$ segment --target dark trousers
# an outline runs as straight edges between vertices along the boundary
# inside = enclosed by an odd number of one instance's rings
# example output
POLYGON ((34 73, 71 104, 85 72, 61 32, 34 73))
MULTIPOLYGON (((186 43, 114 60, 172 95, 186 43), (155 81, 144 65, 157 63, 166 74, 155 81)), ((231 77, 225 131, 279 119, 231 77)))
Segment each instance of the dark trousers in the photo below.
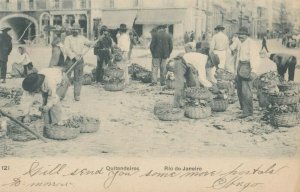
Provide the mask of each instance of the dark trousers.
POLYGON ((175 70, 174 68, 175 84, 174 101, 173 103, 174 107, 181 107, 185 105, 184 98, 185 100, 185 93, 184 91, 185 87, 199 87, 200 85, 198 78, 198 74, 196 70, 191 68, 182 62, 180 61, 175 61, 175 70))
POLYGON ((7 61, 0 61, 0 69, 1 73, 0 76, 1 74, 1 79, 5 80, 6 79, 7 67, 7 61))
POLYGON ((243 114, 250 115, 248 114, 253 114, 253 104, 252 95, 251 84, 251 80, 249 79, 245 79, 239 75, 239 69, 241 66, 242 65, 248 65, 250 70, 250 62, 245 63, 239 62, 237 70, 237 75, 236 79, 237 87, 237 92, 239 100, 240 106, 243 112, 243 114))
POLYGON ((264 48, 267 52, 269 52, 266 44, 263 44, 261 50, 261 52, 264 48))
MULTIPOLYGON (((81 61, 80 59, 76 65, 73 70, 74 70, 74 83, 73 81, 74 87, 74 98, 76 98, 80 97, 81 90, 83 78, 83 73, 84 61, 82 58, 81 61)), ((68 57, 67 57, 66 61, 65 61, 67 69, 66 70, 70 68, 74 62, 68 57)), ((66 75, 68 75, 69 79, 71 79, 71 73, 70 73, 66 75)))
POLYGON ((277 65, 277 70, 279 75, 284 79, 285 74, 287 71, 288 69, 288 80, 290 81, 294 81, 295 68, 297 61, 295 57, 293 56, 292 56, 286 61, 287 62, 280 65, 277 65))
POLYGON ((104 65, 108 65, 110 61, 110 57, 109 52, 100 52, 98 56, 97 54, 97 59, 96 76, 96 81, 99 82, 103 81, 104 71, 104 65))

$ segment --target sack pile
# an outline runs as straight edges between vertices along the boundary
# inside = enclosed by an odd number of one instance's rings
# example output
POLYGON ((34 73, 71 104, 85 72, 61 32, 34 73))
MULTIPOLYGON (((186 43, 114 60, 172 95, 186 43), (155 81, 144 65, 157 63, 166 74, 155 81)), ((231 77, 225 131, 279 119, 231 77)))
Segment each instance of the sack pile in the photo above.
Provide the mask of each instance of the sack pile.
POLYGON ((130 65, 128 70, 131 75, 132 79, 135 80, 140 81, 144 83, 151 83, 152 79, 152 72, 148 70, 140 65, 135 63, 134 63, 130 65))
POLYGON ((120 91, 124 89, 125 87, 125 83, 124 70, 121 69, 116 66, 118 65, 112 65, 110 66, 104 70, 104 78, 103 76, 104 84, 104 89, 107 91, 120 91))

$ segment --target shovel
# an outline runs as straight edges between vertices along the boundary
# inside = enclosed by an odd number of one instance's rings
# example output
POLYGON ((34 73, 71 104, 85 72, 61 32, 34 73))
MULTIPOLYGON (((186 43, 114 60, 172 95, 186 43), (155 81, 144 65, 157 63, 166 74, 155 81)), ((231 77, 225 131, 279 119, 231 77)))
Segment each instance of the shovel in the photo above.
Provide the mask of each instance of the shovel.
POLYGON ((7 113, 0 109, 0 113, 4 116, 7 117, 19 125, 32 134, 46 143, 48 142, 41 136, 37 133, 33 131, 27 126, 25 125, 21 122, 7 113))

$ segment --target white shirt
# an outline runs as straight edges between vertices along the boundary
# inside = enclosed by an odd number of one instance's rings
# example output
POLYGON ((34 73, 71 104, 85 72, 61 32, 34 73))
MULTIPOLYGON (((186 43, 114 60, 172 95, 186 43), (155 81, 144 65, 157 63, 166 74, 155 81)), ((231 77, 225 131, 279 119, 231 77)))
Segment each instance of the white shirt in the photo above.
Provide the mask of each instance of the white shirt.
POLYGON ((250 38, 249 37, 243 42, 241 42, 238 51, 238 60, 241 61, 249 61, 252 69, 252 72, 256 73, 258 72, 258 68, 260 63, 259 48, 255 42, 250 38))
POLYGON ((92 43, 92 42, 88 40, 88 39, 81 35, 79 35, 75 37, 71 35, 65 38, 64 45, 64 49, 67 56, 72 59, 79 55, 83 55, 87 49, 86 50, 86 46, 91 45, 92 43))
POLYGON ((188 63, 193 65, 198 71, 199 77, 198 77, 201 84, 206 87, 210 87, 212 86, 211 82, 209 82, 206 78, 206 68, 205 68, 207 61, 208 57, 207 55, 196 52, 188 52, 190 53, 185 53, 183 56, 184 60, 188 63))
POLYGON ((219 32, 213 36, 211 42, 210 46, 210 50, 214 51, 212 50, 225 51, 229 46, 229 40, 227 36, 222 32, 219 32))
POLYGON ((130 48, 130 38, 128 34, 127 33, 123 33, 121 34, 116 38, 118 38, 117 41, 118 43, 117 44, 119 48, 123 51, 128 52, 130 48))
POLYGON ((28 54, 29 53, 23 53, 23 54, 19 56, 18 60, 16 62, 17 64, 26 65, 31 62, 32 62, 28 54))

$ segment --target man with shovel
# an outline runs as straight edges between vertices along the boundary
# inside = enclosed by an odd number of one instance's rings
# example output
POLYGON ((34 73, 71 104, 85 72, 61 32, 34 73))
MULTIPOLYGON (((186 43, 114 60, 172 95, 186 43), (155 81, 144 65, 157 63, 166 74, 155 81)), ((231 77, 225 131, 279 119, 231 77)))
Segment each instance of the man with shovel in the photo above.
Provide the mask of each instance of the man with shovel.
POLYGON ((29 101, 29 105, 25 112, 25 118, 23 119, 24 123, 30 123, 30 115, 29 117, 30 110, 33 105, 34 101, 34 95, 40 93, 42 94, 43 101, 43 105, 39 109, 42 113, 43 118, 45 124, 61 124, 61 111, 60 100, 62 95, 64 95, 67 90, 67 85, 65 90, 62 91, 61 88, 63 83, 66 82, 64 76, 62 69, 58 68, 45 68, 38 73, 34 73, 30 74, 23 80, 22 85, 23 89, 29 93, 24 93, 28 96, 31 97, 31 101, 29 101))
MULTIPOLYGON (((80 99, 80 95, 83 77, 83 72, 84 62, 83 57, 86 53, 88 51, 85 47, 90 47, 90 48, 94 47, 95 43, 95 42, 90 41, 86 38, 78 33, 81 29, 79 24, 74 22, 71 32, 73 34, 66 37, 64 42, 65 52, 67 56, 65 63, 66 63, 66 70, 71 67, 75 62, 77 64, 74 68, 74 97, 75 101, 79 101, 80 99)), ((68 74, 66 74, 70 77, 72 75, 68 74)))

